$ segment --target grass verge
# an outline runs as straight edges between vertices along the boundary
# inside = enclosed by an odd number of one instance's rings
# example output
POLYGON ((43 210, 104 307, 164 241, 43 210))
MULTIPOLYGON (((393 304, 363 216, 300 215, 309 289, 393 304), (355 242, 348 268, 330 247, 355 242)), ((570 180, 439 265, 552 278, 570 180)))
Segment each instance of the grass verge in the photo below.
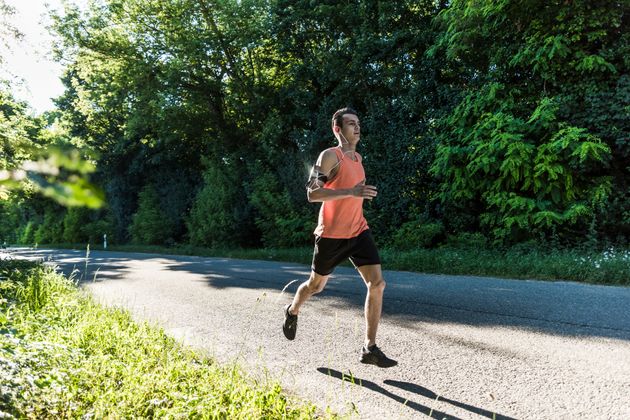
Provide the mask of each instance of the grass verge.
MULTIPOLYGON (((598 284, 619 285, 630 285, 630 251, 611 248, 602 252, 565 249, 552 249, 515 247, 510 249, 502 250, 483 247, 467 247, 445 246, 439 248, 404 251, 384 248, 380 250, 381 258, 385 269, 441 274, 487 276, 520 279, 565 280, 598 284)), ((183 245, 172 247, 137 245, 108 246, 108 250, 128 252, 145 252, 154 253, 278 261, 310 264, 312 257, 312 247, 285 249, 212 249, 183 245)), ((87 245, 67 244, 48 245, 55 248, 85 249, 87 245)), ((97 245, 90 248, 94 250, 103 249, 97 245)))
POLYGON ((254 379, 246 375, 237 365, 221 366, 170 338, 160 329, 145 323, 134 322, 128 312, 100 306, 87 294, 76 287, 75 283, 41 264, 18 260, 0 260, 0 418, 249 418, 311 418, 315 416, 315 406, 287 399, 278 384, 266 379, 254 379))
POLYGON ((547 251, 534 249, 525 251, 517 249, 499 250, 443 248, 439 249, 422 249, 404 252, 386 250, 382 251, 382 259, 388 263, 388 267, 394 267, 399 270, 417 271, 421 267, 423 272, 459 275, 489 276, 518 279, 558 280, 565 280, 597 284, 618 285, 630 285, 630 252, 606 251, 602 253, 589 253, 572 250, 561 250, 547 251))

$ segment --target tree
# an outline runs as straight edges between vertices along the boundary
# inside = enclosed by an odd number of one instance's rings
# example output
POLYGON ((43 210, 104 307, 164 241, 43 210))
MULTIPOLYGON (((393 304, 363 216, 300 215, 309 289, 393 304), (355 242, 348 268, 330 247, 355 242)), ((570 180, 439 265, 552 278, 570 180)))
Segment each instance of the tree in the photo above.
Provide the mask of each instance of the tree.
POLYGON ((441 199, 445 206, 470 214, 497 239, 512 241, 558 233, 583 235, 600 208, 609 202, 612 191, 627 183, 627 168, 623 169, 620 140, 627 137, 628 127, 613 110, 620 110, 620 103, 610 105, 605 109, 589 99, 597 92, 613 92, 626 83, 627 65, 627 5, 613 1, 601 2, 594 8, 590 2, 553 3, 531 0, 518 2, 474 2, 455 1, 438 17, 444 31, 432 52, 445 54, 450 60, 450 66, 465 70, 455 80, 462 88, 461 103, 438 123, 440 143, 432 170, 442 180, 441 199), (594 122, 610 115, 615 126, 614 130, 604 130, 594 122))

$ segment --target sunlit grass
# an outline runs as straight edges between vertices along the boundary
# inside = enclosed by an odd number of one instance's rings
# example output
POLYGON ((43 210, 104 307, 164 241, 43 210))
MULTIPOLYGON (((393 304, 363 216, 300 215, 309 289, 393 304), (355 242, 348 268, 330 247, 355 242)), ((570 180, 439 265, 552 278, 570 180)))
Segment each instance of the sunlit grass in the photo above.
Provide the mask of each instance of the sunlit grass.
POLYGON ((211 359, 175 341, 160 329, 145 323, 134 322, 127 311, 99 306, 85 293, 76 288, 74 282, 40 265, 18 261, 0 261, 0 417, 36 418, 311 418, 315 416, 314 405, 293 402, 285 396, 278 384, 268 379, 254 379, 247 376, 238 365, 220 366, 211 359))

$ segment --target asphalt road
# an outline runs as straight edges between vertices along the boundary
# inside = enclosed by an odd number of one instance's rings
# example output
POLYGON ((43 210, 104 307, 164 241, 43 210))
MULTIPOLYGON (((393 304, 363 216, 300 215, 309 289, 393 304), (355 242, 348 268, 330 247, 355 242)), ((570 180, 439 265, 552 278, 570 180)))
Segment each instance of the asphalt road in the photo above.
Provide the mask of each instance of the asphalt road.
POLYGON ((358 363, 363 336, 363 305, 366 288, 354 269, 338 268, 325 291, 308 302, 301 310, 296 341, 287 341, 281 332, 282 309, 309 272, 308 266, 286 263, 148 254, 91 251, 86 268, 85 252, 13 249, 15 255, 50 259, 67 273, 77 269, 75 274, 101 303, 129 308, 136 318, 156 322, 170 334, 191 345, 202 348, 222 362, 238 361, 259 378, 270 377, 280 381, 288 392, 316 403, 319 407, 365 419, 441 418, 458 419, 492 418, 501 419, 630 419, 630 288, 586 285, 570 282, 545 282, 385 271, 386 287, 382 322, 379 327, 378 344, 389 356, 399 360, 399 366, 386 370, 358 363))

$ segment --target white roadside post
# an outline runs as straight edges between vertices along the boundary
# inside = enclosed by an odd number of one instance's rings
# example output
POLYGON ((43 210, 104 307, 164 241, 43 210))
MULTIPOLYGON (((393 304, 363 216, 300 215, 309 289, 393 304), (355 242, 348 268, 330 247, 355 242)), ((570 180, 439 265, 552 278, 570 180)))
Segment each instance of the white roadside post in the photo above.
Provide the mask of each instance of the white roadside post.
POLYGON ((105 234, 103 235, 104 245, 104 249, 107 249, 107 234, 105 234))

